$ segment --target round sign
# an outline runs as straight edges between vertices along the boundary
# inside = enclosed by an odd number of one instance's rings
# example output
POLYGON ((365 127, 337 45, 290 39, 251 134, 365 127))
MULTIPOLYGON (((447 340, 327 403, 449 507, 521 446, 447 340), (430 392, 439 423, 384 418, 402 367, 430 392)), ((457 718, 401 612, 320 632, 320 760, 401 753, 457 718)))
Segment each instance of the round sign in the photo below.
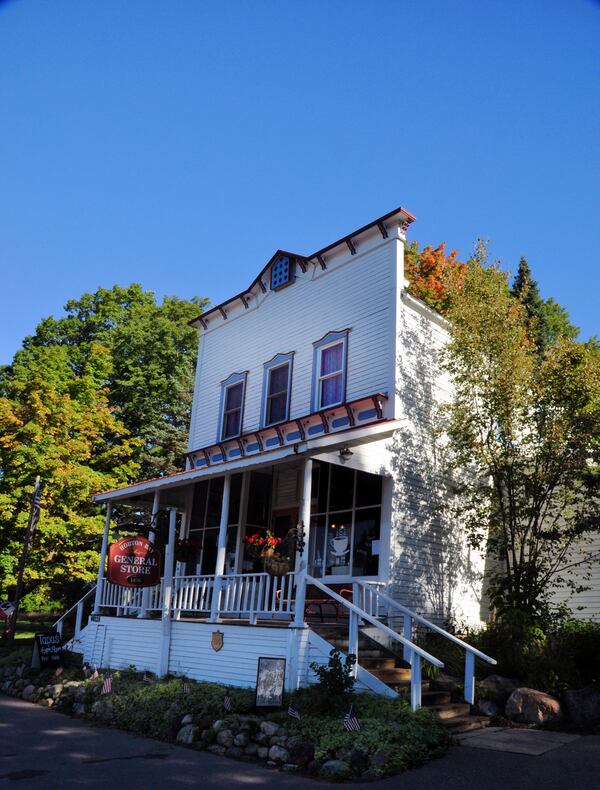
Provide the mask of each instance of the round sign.
POLYGON ((107 578, 109 582, 126 587, 146 587, 160 584, 160 552, 145 536, 135 536, 121 539, 109 546, 107 578))

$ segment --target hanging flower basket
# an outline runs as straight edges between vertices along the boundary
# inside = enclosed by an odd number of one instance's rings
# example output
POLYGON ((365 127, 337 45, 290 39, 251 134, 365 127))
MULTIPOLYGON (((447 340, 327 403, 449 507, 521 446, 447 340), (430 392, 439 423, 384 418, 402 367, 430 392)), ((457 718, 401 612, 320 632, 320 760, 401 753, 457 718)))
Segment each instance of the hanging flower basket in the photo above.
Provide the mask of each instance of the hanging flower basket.
POLYGON ((175 558, 177 562, 186 563, 194 561, 197 555, 198 549, 198 544, 194 541, 187 539, 181 539, 176 542, 175 549, 175 558))
POLYGON ((290 572, 291 568, 291 563, 290 559, 273 556, 264 557, 264 567, 266 572, 274 576, 282 576, 290 572))
POLYGON ((253 557, 258 558, 263 558, 272 556, 275 552, 276 548, 283 540, 273 535, 273 533, 267 530, 264 534, 257 532, 251 535, 244 536, 243 540, 246 545, 248 553, 253 557))

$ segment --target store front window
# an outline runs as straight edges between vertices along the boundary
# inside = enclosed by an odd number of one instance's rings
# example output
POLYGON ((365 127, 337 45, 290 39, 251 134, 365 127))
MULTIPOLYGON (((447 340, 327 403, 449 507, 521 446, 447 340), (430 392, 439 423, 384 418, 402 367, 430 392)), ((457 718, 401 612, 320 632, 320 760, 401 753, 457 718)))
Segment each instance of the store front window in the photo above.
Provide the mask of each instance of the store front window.
MULTIPOLYGON (((188 537, 196 546, 196 559, 186 563, 185 571, 186 575, 210 575, 215 573, 224 482, 224 477, 219 477, 197 483, 194 487, 194 497, 188 537)), ((227 538, 227 549, 225 567, 225 573, 235 572, 235 559, 240 513, 242 474, 232 475, 231 482, 227 538)))
POLYGON ((319 577, 379 576, 379 566, 382 484, 382 477, 340 466, 314 461, 313 468, 310 547, 309 562, 312 576, 319 577))

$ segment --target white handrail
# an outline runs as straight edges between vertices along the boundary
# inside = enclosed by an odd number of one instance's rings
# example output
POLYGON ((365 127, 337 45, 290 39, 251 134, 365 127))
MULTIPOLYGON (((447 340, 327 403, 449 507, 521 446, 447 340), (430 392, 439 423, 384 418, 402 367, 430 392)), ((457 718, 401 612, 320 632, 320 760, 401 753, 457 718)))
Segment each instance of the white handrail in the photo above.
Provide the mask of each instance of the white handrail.
MULTIPOLYGON (((384 600, 386 604, 398 610, 443 636, 449 640, 469 651, 479 658, 495 666, 498 662, 459 638, 409 609, 378 589, 373 592, 384 600)), ((357 583, 364 588, 368 588, 372 583, 359 580, 357 583)))
POLYGON ((413 620, 418 622, 465 650, 465 666, 464 697, 467 702, 474 705, 475 695, 475 675, 474 660, 475 656, 493 665, 497 665, 497 661, 450 633, 404 606, 368 582, 358 580, 357 584, 372 596, 379 598, 388 606, 388 612, 392 608, 402 612, 404 619, 403 629, 405 637, 412 636, 413 620))
POLYGON ((427 652, 405 637, 400 635, 384 624, 375 617, 340 595, 316 579, 307 575, 306 583, 317 587, 349 610, 349 643, 348 652, 353 654, 358 658, 358 627, 361 620, 365 620, 380 630, 387 636, 402 643, 406 649, 410 650, 411 678, 410 696, 412 709, 417 710, 421 705, 421 658, 440 668, 444 668, 444 663, 427 652))
POLYGON ((75 609, 76 611, 75 638, 77 639, 81 630, 83 607, 84 602, 96 591, 96 585, 95 585, 83 595, 72 607, 62 614, 60 618, 51 626, 56 629, 62 637, 63 622, 67 616, 71 614, 75 609))

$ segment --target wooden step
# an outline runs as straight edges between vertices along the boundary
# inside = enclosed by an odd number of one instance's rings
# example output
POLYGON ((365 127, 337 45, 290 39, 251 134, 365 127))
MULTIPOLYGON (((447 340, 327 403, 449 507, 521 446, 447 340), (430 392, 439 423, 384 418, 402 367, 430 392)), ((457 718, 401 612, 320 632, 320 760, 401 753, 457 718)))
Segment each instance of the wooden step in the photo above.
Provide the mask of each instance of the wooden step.
POLYGON ((396 669, 396 659, 389 657, 367 657, 360 655, 358 663, 364 668, 372 672, 374 670, 379 670, 396 669))
POLYGON ((442 724, 452 735, 456 735, 467 732, 484 728, 489 726, 490 718, 486 716, 474 715, 467 715, 458 717, 442 720, 442 724))
POLYGON ((397 684, 410 683, 410 670, 396 667, 392 669, 369 669, 369 672, 386 684, 397 684))
POLYGON ((422 705, 429 707, 436 705, 442 705, 451 703, 451 692, 433 689, 422 692, 422 705))
POLYGON ((467 703, 453 703, 449 703, 429 705, 429 709, 437 713, 438 717, 442 720, 454 719, 470 715, 471 706, 467 703))

